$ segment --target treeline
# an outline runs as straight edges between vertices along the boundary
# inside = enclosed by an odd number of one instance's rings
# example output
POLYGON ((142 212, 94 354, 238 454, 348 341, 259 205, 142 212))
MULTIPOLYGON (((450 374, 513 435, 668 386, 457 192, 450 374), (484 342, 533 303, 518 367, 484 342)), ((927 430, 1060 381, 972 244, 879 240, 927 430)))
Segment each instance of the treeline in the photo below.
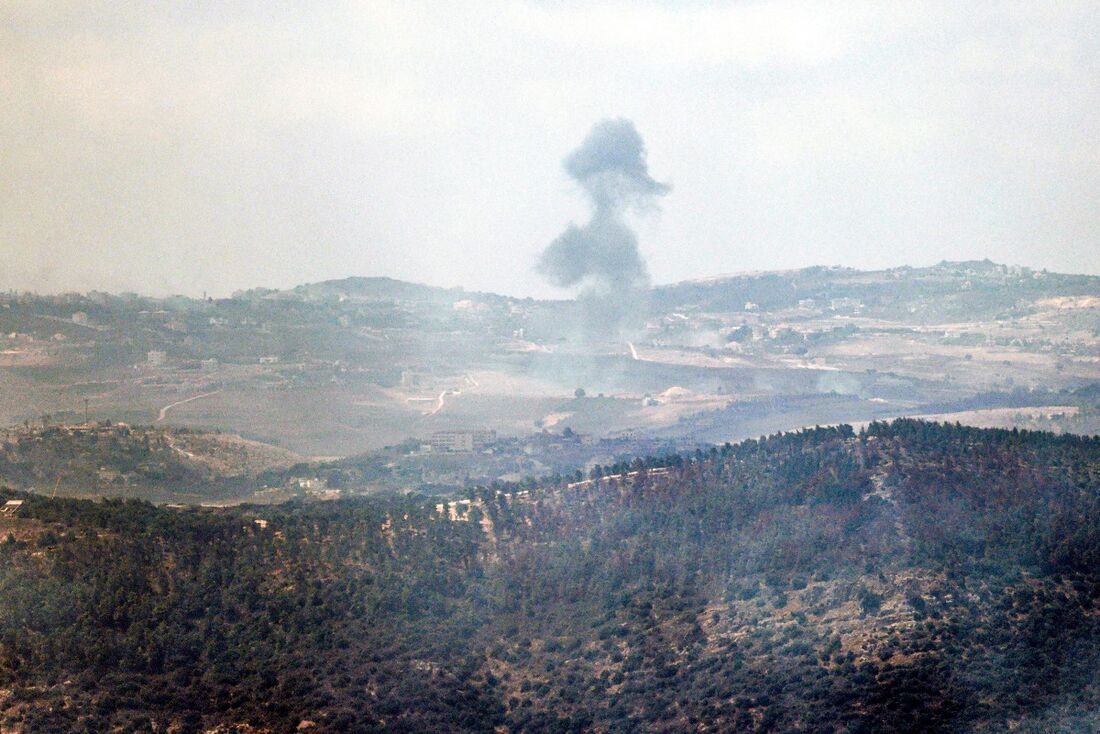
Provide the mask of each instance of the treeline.
POLYGON ((278 474, 274 472, 255 477, 245 475, 223 476, 174 445, 172 439, 189 433, 187 428, 134 427, 107 422, 89 427, 59 425, 34 428, 9 429, 0 440, 0 484, 38 491, 47 494, 73 494, 151 498, 169 501, 187 497, 192 500, 240 496, 253 490, 261 480, 278 474))

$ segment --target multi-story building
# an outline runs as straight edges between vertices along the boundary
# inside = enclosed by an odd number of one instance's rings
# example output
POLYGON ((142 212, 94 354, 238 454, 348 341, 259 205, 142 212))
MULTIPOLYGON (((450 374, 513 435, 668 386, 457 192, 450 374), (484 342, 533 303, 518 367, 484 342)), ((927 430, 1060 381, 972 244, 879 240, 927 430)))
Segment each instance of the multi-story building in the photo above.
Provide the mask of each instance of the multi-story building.
POLYGON ((429 443, 433 451, 458 452, 468 452, 482 449, 496 439, 496 432, 492 430, 473 429, 469 430, 451 430, 434 432, 430 438, 429 443))

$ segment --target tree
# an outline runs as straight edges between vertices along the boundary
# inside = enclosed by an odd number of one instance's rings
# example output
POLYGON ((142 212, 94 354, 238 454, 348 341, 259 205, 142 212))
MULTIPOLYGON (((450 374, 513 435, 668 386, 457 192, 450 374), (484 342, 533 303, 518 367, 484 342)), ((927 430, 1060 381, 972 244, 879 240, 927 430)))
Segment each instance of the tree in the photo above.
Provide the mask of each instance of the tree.
POLYGON ((584 389, 580 387, 575 389, 574 394, 575 398, 579 399, 585 397, 586 393, 584 389))

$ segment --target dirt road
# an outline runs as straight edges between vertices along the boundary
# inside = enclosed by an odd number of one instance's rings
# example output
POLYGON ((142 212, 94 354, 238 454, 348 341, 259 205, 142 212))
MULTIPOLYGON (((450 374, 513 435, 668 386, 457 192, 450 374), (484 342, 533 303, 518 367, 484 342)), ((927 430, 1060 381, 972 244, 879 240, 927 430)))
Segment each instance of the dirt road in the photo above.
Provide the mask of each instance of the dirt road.
POLYGON ((222 388, 214 391, 198 395, 171 403, 161 408, 158 416, 155 422, 159 423, 164 420, 171 409, 178 406, 217 394, 223 391, 222 388))

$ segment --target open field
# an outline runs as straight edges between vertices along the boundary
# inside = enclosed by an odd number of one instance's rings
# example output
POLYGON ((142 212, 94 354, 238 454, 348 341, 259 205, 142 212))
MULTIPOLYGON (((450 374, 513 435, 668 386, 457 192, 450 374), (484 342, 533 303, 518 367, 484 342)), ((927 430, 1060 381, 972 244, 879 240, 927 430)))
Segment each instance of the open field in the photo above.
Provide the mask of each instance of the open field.
MULTIPOLYGON (((523 436, 540 428, 571 429, 598 436, 635 432, 722 441, 760 431, 895 415, 939 413, 933 406, 968 400, 980 394, 1035 390, 1074 390, 1100 381, 1100 278, 1046 274, 982 262, 871 272, 824 268, 712 278, 653 289, 644 329, 615 339, 582 339, 576 304, 443 290, 379 279, 332 281, 284 291, 247 292, 219 301, 8 294, 0 312, 0 425, 93 419, 230 431, 307 456, 353 455, 447 429, 493 429, 502 435, 523 436)), ((1091 425, 1085 415, 1063 418, 1082 428, 1091 425)))

